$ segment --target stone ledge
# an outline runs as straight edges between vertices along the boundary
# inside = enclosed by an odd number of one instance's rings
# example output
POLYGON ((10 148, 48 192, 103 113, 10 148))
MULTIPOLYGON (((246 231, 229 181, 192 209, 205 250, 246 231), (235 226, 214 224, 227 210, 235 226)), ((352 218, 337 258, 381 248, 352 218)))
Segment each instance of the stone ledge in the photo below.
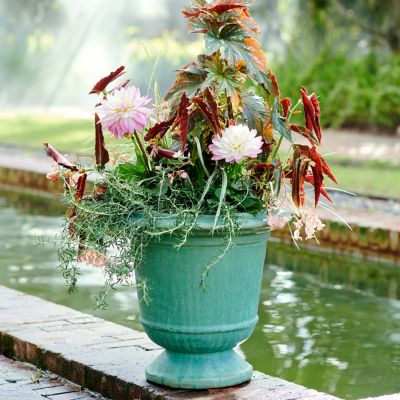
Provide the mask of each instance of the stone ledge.
POLYGON ((161 349, 147 338, 145 334, 113 323, 0 286, 0 353, 35 365, 43 369, 50 371, 83 387, 115 400, 179 400, 183 399, 216 400, 333 400, 337 398, 302 386, 256 372, 252 381, 239 387, 201 391, 174 390, 151 384, 145 380, 144 371, 145 365, 160 353, 161 349))
MULTIPOLYGON (((323 209, 318 210, 319 216, 327 226, 318 236, 320 244, 313 241, 302 242, 301 246, 313 249, 323 249, 339 253, 359 256, 366 259, 396 263, 400 263, 400 216, 393 215, 377 212, 340 208, 336 211, 350 224, 352 231, 337 217, 323 209)), ((11 162, 10 157, 0 160, 0 185, 28 189, 51 195, 58 195, 62 190, 62 183, 53 184, 45 178, 45 171, 50 170, 51 162, 45 158, 39 161, 34 157, 27 157, 22 155, 24 162, 20 165, 15 162, 11 162)), ((281 242, 291 244, 292 240, 289 229, 284 229, 273 232, 273 237, 281 242)))
MULTIPOLYGON (((332 217, 323 212, 319 212, 321 218, 327 227, 318 234, 318 243, 314 240, 300 242, 299 246, 318 251, 325 251, 354 256, 369 260, 393 263, 400 263, 400 216, 394 216, 391 217, 386 214, 378 214, 364 215, 354 212, 351 216, 349 210, 338 210, 338 213, 342 215, 351 227, 351 230, 341 221, 334 217, 332 217)), ((290 231, 286 226, 285 228, 272 233, 272 238, 281 242, 292 245, 293 241, 290 231)))

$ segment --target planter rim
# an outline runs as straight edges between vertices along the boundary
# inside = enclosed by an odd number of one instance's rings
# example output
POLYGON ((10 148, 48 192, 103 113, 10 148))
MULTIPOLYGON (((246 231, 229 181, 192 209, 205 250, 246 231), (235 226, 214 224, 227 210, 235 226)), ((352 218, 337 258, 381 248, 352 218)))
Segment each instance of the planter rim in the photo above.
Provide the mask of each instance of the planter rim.
MULTIPOLYGON (((240 230, 268 230, 267 217, 267 213, 259 213, 255 215, 247 213, 238 213, 238 222, 240 230)), ((197 220, 194 231, 212 231, 214 226, 215 215, 205 214, 200 214, 197 220)), ((155 221, 155 227, 165 229, 176 227, 178 217, 167 214, 160 214, 155 221)), ((224 229, 224 225, 220 219, 219 219, 216 226, 216 230, 221 231, 224 229)))

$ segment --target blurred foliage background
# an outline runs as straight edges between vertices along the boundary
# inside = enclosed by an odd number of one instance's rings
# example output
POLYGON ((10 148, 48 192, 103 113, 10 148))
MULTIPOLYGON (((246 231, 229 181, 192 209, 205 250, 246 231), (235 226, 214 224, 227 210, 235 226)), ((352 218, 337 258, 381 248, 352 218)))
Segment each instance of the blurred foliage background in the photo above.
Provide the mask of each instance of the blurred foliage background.
MULTIPOLYGON (((152 76, 156 75, 160 93, 165 93, 175 77, 175 70, 195 57, 202 47, 201 37, 188 34, 186 24, 180 12, 190 0, 114 0, 110 2, 103 0, 0 0, 0 105, 3 111, 20 109, 53 108, 78 112, 92 106, 94 99, 86 95, 95 80, 121 64, 126 65, 133 81, 145 91, 152 76)), ((366 128, 395 133, 400 121, 400 0, 256 0, 252 10, 262 29, 262 42, 271 67, 278 76, 283 95, 296 97, 302 83, 319 94, 324 113, 322 122, 325 126, 366 128)))

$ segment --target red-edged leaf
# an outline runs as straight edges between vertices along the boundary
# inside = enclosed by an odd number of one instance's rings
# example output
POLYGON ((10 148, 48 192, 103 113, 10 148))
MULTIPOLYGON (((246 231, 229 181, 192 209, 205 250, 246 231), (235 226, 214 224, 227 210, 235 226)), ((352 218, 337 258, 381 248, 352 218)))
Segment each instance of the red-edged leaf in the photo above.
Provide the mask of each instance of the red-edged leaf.
POLYGON ((271 79, 272 87, 274 92, 274 96, 275 98, 279 98, 280 96, 280 92, 278 83, 276 77, 276 75, 270 71, 269 74, 269 78, 271 79))
POLYGON ((158 161, 162 159, 163 158, 173 159, 176 152, 171 150, 165 149, 161 147, 157 146, 148 146, 147 149, 148 152, 152 157, 154 161, 158 161))
POLYGON ((317 95, 314 93, 310 96, 310 100, 313 106, 315 113, 315 120, 313 125, 315 130, 315 132, 318 138, 319 142, 321 142, 322 138, 321 128, 320 123, 320 118, 321 114, 320 107, 317 95))
POLYGON ((283 117, 286 118, 288 117, 291 107, 291 100, 289 98, 285 98, 281 100, 281 104, 283 112, 283 117))
POLYGON ((158 155, 162 157, 168 158, 169 159, 173 159, 176 152, 167 149, 159 148, 158 151, 158 155))
MULTIPOLYGON (((305 198, 304 182, 309 170, 310 162, 310 158, 306 156, 305 158, 303 155, 303 151, 302 147, 307 147, 305 146, 296 146, 294 153, 293 170, 291 175, 292 189, 292 199, 295 206, 299 208, 304 204, 305 198)), ((288 175, 285 176, 288 177, 288 175)))
POLYGON ((323 173, 329 177, 334 183, 338 184, 338 182, 335 177, 333 173, 327 163, 325 159, 321 157, 321 161, 323 173))
POLYGON ((190 103, 189 99, 188 98, 185 93, 182 96, 180 104, 178 108, 179 128, 180 132, 180 136, 182 148, 182 153, 185 153, 188 133, 189 127, 189 114, 188 107, 190 103))
POLYGON ((293 131, 299 134, 309 140, 310 144, 313 146, 318 143, 318 141, 315 136, 314 136, 312 131, 303 126, 295 125, 291 125, 290 128, 293 131))
POLYGON ((195 11, 183 10, 182 13, 185 17, 189 19, 194 18, 198 18, 202 13, 202 11, 200 10, 195 11))
POLYGON ((100 122, 99 123, 100 119, 98 115, 99 114, 95 114, 95 150, 96 164, 102 168, 109 162, 110 158, 109 159, 109 154, 106 148, 105 149, 105 144, 102 126, 100 122))
MULTIPOLYGON (((215 99, 214 94, 208 87, 205 92, 206 100, 211 112, 214 116, 217 128, 217 133, 220 133, 222 129, 221 126, 220 122, 218 105, 215 99)), ((231 100, 228 100, 228 104, 229 102, 231 100)))
POLYGON ((65 157, 49 144, 47 143, 43 143, 44 147, 47 154, 50 157, 59 165, 72 171, 76 171, 79 169, 65 157))
POLYGON ((315 203, 315 206, 319 205, 318 204, 324 179, 322 166, 321 159, 320 155, 316 152, 315 146, 313 146, 310 153, 311 153, 311 157, 314 162, 314 166, 312 166, 312 172, 314 179, 315 203))
POLYGON ((314 93, 309 97, 306 88, 302 86, 301 92, 304 109, 306 120, 306 127, 310 130, 314 130, 319 142, 321 142, 322 135, 320 125, 320 109, 317 97, 314 93))
POLYGON ((148 133, 144 136, 145 141, 148 141, 155 138, 158 134, 161 139, 171 127, 174 123, 176 119, 176 112, 171 118, 165 121, 163 121, 154 125, 153 127, 149 129, 148 133))
POLYGON ((315 118, 315 112, 312 103, 309 99, 307 95, 307 89, 302 87, 301 92, 301 93, 304 109, 306 121, 306 125, 307 129, 312 130, 313 128, 313 124, 312 119, 315 118))
POLYGON ((186 10, 182 11, 183 15, 188 19, 197 18, 202 14, 207 14, 211 12, 215 12, 219 15, 223 14, 225 12, 230 11, 236 9, 246 9, 245 5, 233 3, 234 4, 218 4, 214 6, 210 6, 210 5, 206 7, 193 10, 194 11, 186 10))
POLYGON ((253 169, 254 172, 258 174, 264 174, 264 173, 273 171, 274 167, 273 165, 265 163, 259 163, 261 164, 257 164, 253 169))
POLYGON ((318 100, 318 96, 314 93, 310 96, 310 99, 312 103, 317 117, 320 117, 321 114, 319 102, 318 100))
POLYGON ((313 127, 312 119, 308 113, 305 113, 306 126, 308 130, 312 131, 313 127))
POLYGON ((315 206, 319 205, 318 204, 321 192, 321 190, 323 182, 323 175, 319 168, 320 167, 315 166, 311 168, 312 170, 313 175, 314 179, 314 183, 315 201, 315 206))
POLYGON ((334 183, 338 184, 338 183, 329 166, 326 161, 316 150, 315 146, 314 145, 310 151, 310 158, 320 166, 320 171, 329 177, 334 183))
MULTIPOLYGON (((332 203, 333 203, 332 199, 331 198, 327 192, 324 186, 324 184, 323 183, 321 189, 320 187, 320 192, 326 199, 332 203)), ((305 177, 305 180, 306 182, 312 184, 314 187, 314 176, 309 174, 305 177)))
MULTIPOLYGON (((85 191, 87 179, 87 174, 83 174, 79 176, 76 186, 75 198, 78 202, 82 200, 85 191)), ((76 212, 77 208, 75 205, 68 209, 66 214, 69 222, 68 227, 69 234, 73 239, 75 238, 74 223, 77 217, 77 213, 76 212)), ((72 178, 68 177, 65 182, 66 188, 71 191, 71 184, 72 178)), ((82 246, 80 242, 79 248, 80 250, 82 246)), ((78 238, 81 239, 83 238, 78 238)))
POLYGON ((78 178, 76 190, 75 199, 79 201, 83 198, 85 189, 86 188, 87 174, 83 174, 78 178))
POLYGON ((185 93, 188 98, 191 98, 197 95, 200 90, 203 83, 207 75, 207 74, 197 63, 193 62, 183 67, 179 72, 173 85, 168 91, 164 99, 169 102, 173 110, 176 109, 183 93, 185 93))
POLYGON ((120 77, 121 76, 125 73, 124 70, 125 68, 126 67, 122 66, 113 72, 112 72, 107 76, 98 81, 90 92, 89 94, 96 94, 100 93, 105 90, 108 85, 113 81, 120 77))
POLYGON ((203 115, 206 120, 215 133, 219 133, 221 129, 218 116, 214 115, 213 113, 203 99, 197 97, 192 99, 192 102, 196 104, 198 109, 203 115))
POLYGON ((210 10, 210 11, 215 12, 219 15, 225 12, 235 9, 246 9, 246 6, 238 4, 220 4, 213 6, 210 10))

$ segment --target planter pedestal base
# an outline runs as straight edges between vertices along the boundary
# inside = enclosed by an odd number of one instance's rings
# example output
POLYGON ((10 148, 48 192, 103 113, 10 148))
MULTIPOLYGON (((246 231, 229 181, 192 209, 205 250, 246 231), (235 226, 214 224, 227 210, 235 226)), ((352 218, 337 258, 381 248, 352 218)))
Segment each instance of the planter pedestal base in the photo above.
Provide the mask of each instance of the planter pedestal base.
POLYGON ((233 350, 223 352, 203 354, 190 354, 165 351, 156 358, 146 369, 146 377, 148 381, 162 385, 175 388, 194 389, 202 389, 234 386, 250 380, 252 376, 253 370, 252 366, 245 361, 242 357, 233 350))

